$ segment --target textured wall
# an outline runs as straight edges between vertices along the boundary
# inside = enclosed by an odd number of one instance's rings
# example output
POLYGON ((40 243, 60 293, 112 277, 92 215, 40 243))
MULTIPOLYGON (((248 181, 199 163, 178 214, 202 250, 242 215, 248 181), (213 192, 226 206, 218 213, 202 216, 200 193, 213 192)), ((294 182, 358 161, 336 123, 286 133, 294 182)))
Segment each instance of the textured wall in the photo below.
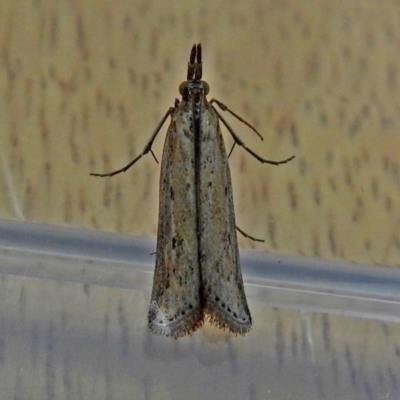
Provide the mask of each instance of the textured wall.
MULTIPOLYGON (((20 1, 5 0, 0 3, 0 216, 156 236, 159 167, 149 155, 127 173, 110 179, 90 178, 88 172, 107 172, 121 167, 139 153, 162 116, 178 95, 178 85, 184 79, 189 50, 193 42, 202 42, 204 50, 204 78, 211 85, 211 97, 217 97, 258 128, 266 138, 262 143, 244 126, 232 120, 232 125, 249 146, 266 158, 281 159, 296 154, 295 161, 278 167, 261 165, 238 147, 230 159, 233 178, 238 225, 250 234, 267 239, 264 246, 241 239, 241 245, 274 251, 346 259, 364 263, 400 265, 399 148, 399 88, 400 4, 393 0, 376 2, 323 0, 291 1, 198 2, 170 1, 167 8, 162 1, 20 1)), ((153 147, 160 159, 166 125, 153 147)), ((229 148, 231 141, 228 133, 225 137, 229 148)))

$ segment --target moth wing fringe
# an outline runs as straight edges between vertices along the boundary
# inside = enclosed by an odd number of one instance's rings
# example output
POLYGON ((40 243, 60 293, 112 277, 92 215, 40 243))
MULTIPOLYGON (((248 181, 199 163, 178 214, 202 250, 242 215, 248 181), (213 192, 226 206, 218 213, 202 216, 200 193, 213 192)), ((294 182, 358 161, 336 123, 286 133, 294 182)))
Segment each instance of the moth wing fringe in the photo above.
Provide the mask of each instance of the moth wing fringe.
POLYGON ((244 335, 251 330, 252 326, 251 320, 250 323, 241 324, 232 320, 232 317, 229 315, 225 315, 225 313, 221 311, 216 308, 212 308, 212 309, 208 307, 205 311, 206 315, 205 314, 205 319, 211 324, 223 330, 227 330, 231 333, 239 335, 244 335))
MULTIPOLYGON (((150 332, 155 333, 153 334, 169 337, 177 338, 192 334, 204 324, 204 314, 201 309, 196 313, 192 313, 188 315, 183 316, 174 321, 167 321, 166 315, 158 309, 158 311, 152 309, 153 313, 149 312, 149 321, 148 325, 150 332), (158 323, 155 321, 161 321, 158 323)), ((157 306, 154 308, 158 308, 157 306)))

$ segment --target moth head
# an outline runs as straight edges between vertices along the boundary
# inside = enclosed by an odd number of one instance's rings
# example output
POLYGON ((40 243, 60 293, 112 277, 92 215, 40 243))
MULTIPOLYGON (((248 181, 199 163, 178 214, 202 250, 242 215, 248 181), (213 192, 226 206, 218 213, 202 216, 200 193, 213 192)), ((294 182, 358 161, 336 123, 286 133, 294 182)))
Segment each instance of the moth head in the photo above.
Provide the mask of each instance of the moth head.
POLYGON ((198 94, 202 94, 205 96, 207 96, 210 90, 209 84, 205 81, 185 81, 180 84, 179 88, 179 92, 184 99, 188 98, 190 94, 191 95, 198 94))

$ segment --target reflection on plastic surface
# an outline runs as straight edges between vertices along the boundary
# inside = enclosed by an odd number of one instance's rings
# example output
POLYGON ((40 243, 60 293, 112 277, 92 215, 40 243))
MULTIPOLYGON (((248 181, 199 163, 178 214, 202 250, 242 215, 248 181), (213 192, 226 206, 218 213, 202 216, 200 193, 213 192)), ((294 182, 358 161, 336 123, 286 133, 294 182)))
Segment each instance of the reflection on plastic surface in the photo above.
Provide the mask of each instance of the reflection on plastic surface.
POLYGON ((255 322, 253 331, 245 338, 233 336, 207 325, 193 336, 176 340, 151 335, 147 331, 147 308, 150 294, 154 261, 154 241, 122 235, 0 220, 0 381, 5 383, 0 389, 0 398, 85 398, 186 399, 188 387, 192 398, 269 399, 339 399, 399 398, 398 338, 400 333, 398 319, 400 279, 396 271, 383 268, 369 268, 253 252, 244 252, 242 256, 244 280, 255 322), (350 318, 353 314, 364 318, 350 318))

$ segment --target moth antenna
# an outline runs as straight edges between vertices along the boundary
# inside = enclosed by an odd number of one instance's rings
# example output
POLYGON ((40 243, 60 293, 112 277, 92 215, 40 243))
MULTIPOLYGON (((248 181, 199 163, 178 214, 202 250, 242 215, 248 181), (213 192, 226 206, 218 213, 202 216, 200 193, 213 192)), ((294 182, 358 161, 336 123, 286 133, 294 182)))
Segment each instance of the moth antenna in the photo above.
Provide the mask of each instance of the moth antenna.
POLYGON ((195 63, 196 55, 196 45, 195 43, 192 47, 189 60, 189 64, 193 64, 195 63))
POLYGON ((200 64, 202 63, 202 49, 201 44, 200 42, 197 46, 197 63, 200 64))
POLYGON ((202 77, 202 51, 201 44, 200 42, 197 46, 197 53, 196 62, 195 75, 194 79, 200 81, 202 77))
POLYGON ((196 50, 196 45, 194 44, 191 50, 190 56, 189 59, 187 75, 187 80, 189 81, 194 79, 195 69, 196 50))

